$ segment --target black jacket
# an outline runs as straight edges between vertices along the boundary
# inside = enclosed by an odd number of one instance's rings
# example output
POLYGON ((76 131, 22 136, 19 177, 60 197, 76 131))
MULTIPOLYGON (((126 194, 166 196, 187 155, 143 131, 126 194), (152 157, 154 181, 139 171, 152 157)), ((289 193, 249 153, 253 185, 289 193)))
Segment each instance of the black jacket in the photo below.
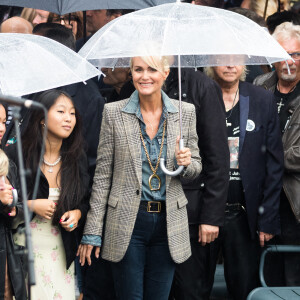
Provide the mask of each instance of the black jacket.
POLYGON ((281 140, 281 135, 276 103, 273 94, 261 88, 245 82, 240 82, 239 88, 240 92, 240 120, 239 167, 245 196, 247 216, 251 234, 254 238, 256 230, 276 235, 280 233, 279 207, 280 199, 280 194, 282 187, 283 165, 283 148, 281 140), (255 129, 247 131, 247 120, 252 120, 255 125, 255 129))
MULTIPOLYGON (((198 144, 203 165, 203 169, 199 178, 189 183, 183 181, 183 186, 189 203, 187 207, 189 220, 189 224, 207 224, 217 226, 223 226, 229 178, 229 153, 225 120, 225 110, 220 87, 211 79, 201 72, 193 69, 182 69, 182 75, 181 79, 182 89, 182 100, 194 104, 196 108, 197 126, 197 132, 199 140, 198 144), (200 193, 194 193, 190 190, 198 190, 200 193)), ((178 99, 178 80, 177 69, 172 69, 168 78, 167 78, 165 90, 169 97, 178 99)))
MULTIPOLYGON (((74 260, 76 256, 77 249, 80 243, 82 235, 84 225, 86 217, 89 207, 89 183, 88 166, 86 156, 82 155, 79 161, 79 165, 81 182, 80 183, 85 190, 85 196, 82 200, 81 204, 77 207, 72 207, 71 210, 75 209, 79 209, 81 212, 81 217, 79 225, 76 229, 71 232, 66 231, 59 225, 62 238, 65 250, 67 266, 65 267, 68 269, 74 260)), ((41 172, 40 182, 37 194, 37 199, 47 199, 49 195, 49 185, 45 175, 41 172)), ((18 161, 16 149, 16 145, 11 145, 5 149, 6 152, 10 159, 12 159, 18 167, 18 161)), ((34 179, 32 175, 27 178, 27 183, 28 199, 31 199, 33 191, 35 177, 34 179)))
MULTIPOLYGON (((0 200, 0 275, 0 300, 4 299, 5 270, 6 266, 6 259, 8 264, 8 271, 10 278, 13 290, 16 300, 23 300, 27 299, 26 293, 25 278, 21 262, 20 257, 15 254, 15 252, 11 229, 12 218, 7 216, 6 205, 5 207, 0 200)), ((14 163, 10 161, 9 173, 7 177, 12 186, 18 190, 18 178, 17 169, 14 163)))

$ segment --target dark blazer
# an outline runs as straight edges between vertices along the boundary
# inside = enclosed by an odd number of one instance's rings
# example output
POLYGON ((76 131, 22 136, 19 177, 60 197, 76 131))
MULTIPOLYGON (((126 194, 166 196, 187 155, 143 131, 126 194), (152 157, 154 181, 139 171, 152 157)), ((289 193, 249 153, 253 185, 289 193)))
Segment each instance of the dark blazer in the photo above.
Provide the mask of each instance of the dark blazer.
MULTIPOLYGON (((65 250, 67 266, 65 267, 68 269, 74 260, 76 256, 77 249, 80 243, 82 235, 83 228, 89 207, 89 176, 87 172, 88 168, 86 156, 83 154, 79 161, 79 166, 81 182, 80 183, 86 190, 85 196, 82 200, 81 204, 77 207, 71 207, 70 210, 77 209, 81 210, 81 217, 79 225, 76 229, 71 232, 68 232, 59 225, 62 238, 65 250)), ((49 196, 49 184, 44 174, 41 171, 40 181, 37 194, 37 199, 47 199, 49 196)), ((5 151, 9 157, 11 159, 15 162, 18 168, 18 160, 16 148, 16 144, 6 147, 5 151)), ((27 176, 27 183, 28 199, 31 199, 33 191, 35 178, 32 176, 27 176)))
POLYGON ((257 230, 267 233, 276 234, 280 234, 280 223, 279 214, 280 194, 282 186, 283 166, 283 148, 281 140, 281 135, 276 103, 272 93, 261 88, 245 82, 240 82, 239 88, 240 90, 240 135, 239 158, 239 165, 243 187, 245 194, 246 208, 249 226, 253 237, 257 230), (252 120, 255 124, 254 130, 250 131, 246 131, 247 120, 252 120))
MULTIPOLYGON (((182 100, 186 102, 194 104, 196 109, 196 126, 198 138, 198 145, 203 166, 203 169, 199 177, 191 182, 182 181, 184 190, 187 198, 189 202, 187 206, 188 215, 190 224, 207 224, 217 226, 222 226, 224 222, 225 210, 225 204, 227 199, 227 195, 229 178, 229 152, 227 138, 227 132, 225 122, 225 109, 221 90, 217 83, 201 72, 186 68, 182 70, 181 78, 182 88, 182 100)), ((167 78, 165 91, 170 98, 178 99, 178 80, 177 69, 172 69, 168 78, 167 78)))
MULTIPOLYGON (((15 296, 16 300, 26 300, 27 298, 25 279, 23 268, 21 261, 20 256, 15 254, 14 244, 11 230, 12 226, 12 222, 13 218, 7 216, 6 206, 0 201, 0 275, 0 300, 4 299, 5 272, 6 260, 8 263, 8 271, 15 296)), ((12 186, 19 191, 18 176, 17 169, 14 163, 10 161, 9 169, 9 173, 7 177, 12 186)))

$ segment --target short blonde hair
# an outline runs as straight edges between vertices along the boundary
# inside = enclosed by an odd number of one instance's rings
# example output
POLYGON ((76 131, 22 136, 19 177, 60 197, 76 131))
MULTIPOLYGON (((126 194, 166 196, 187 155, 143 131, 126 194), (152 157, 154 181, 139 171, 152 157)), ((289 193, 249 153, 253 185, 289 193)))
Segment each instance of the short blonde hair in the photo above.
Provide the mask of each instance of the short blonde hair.
POLYGON ((0 176, 7 176, 9 168, 9 160, 7 156, 3 150, 1 148, 0 150, 0 176))
MULTIPOLYGON (((209 77, 215 80, 216 80, 215 72, 214 71, 214 67, 205 67, 204 69, 204 73, 209 77)), ((241 81, 245 81, 247 73, 248 73, 247 67, 245 66, 243 66, 243 71, 240 78, 238 79, 241 81)))
MULTIPOLYGON (((158 71, 163 75, 165 74, 165 72, 170 70, 170 57, 168 56, 144 56, 140 58, 148 65, 152 68, 157 70, 158 71)), ((132 71, 133 67, 133 58, 131 58, 130 61, 130 68, 132 71)))

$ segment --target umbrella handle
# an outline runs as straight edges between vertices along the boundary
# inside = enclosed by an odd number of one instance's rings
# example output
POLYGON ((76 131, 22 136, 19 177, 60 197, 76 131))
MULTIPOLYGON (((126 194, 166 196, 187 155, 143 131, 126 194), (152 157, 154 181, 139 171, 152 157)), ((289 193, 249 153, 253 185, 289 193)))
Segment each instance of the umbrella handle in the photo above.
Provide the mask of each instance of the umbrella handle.
MULTIPOLYGON (((164 162, 164 158, 161 158, 160 161, 160 167, 161 169, 165 174, 173 177, 178 175, 183 171, 184 167, 185 166, 179 166, 179 168, 178 169, 174 171, 170 171, 167 169, 166 168, 164 162)), ((180 139, 179 142, 179 148, 180 150, 184 148, 184 143, 183 139, 180 139)))

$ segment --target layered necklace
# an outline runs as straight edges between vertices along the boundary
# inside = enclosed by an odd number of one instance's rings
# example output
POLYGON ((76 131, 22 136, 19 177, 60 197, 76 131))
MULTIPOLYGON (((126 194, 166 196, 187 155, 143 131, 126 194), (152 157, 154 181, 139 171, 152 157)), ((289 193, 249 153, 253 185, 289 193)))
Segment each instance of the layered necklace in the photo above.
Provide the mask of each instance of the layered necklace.
POLYGON ((160 161, 164 144, 165 133, 166 125, 166 118, 163 124, 163 132, 161 144, 159 153, 157 161, 155 168, 153 166, 151 162, 149 154, 146 147, 142 132, 141 127, 142 126, 139 127, 140 131, 140 136, 145 153, 150 167, 153 173, 152 176, 151 174, 148 181, 151 192, 152 191, 156 191, 160 190, 161 185, 161 181, 160 177, 156 174, 160 161), (151 183, 151 182, 155 177, 158 181, 158 187, 156 188, 153 187, 151 183))
POLYGON ((233 110, 237 97, 239 91, 239 87, 236 91, 234 99, 231 107, 229 116, 226 117, 226 126, 228 127, 232 125, 232 123, 229 123, 227 120, 231 117, 233 110))
POLYGON ((61 160, 61 156, 59 156, 57 160, 53 163, 50 163, 45 160, 45 158, 43 158, 43 161, 45 165, 49 167, 50 168, 46 170, 50 173, 53 173, 53 167, 55 167, 61 160))

